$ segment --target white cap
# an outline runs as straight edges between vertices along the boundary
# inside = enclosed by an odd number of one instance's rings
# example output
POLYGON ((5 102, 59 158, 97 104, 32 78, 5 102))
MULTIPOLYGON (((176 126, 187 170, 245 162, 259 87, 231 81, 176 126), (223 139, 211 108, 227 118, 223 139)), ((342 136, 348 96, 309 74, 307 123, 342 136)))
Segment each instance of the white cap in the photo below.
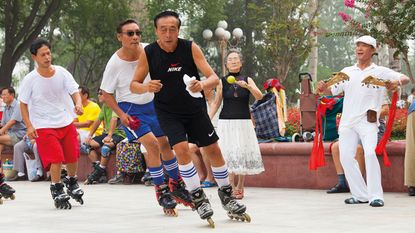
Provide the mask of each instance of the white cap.
POLYGON ((366 35, 361 37, 359 37, 356 41, 355 39, 355 43, 356 45, 359 41, 360 42, 373 46, 376 50, 376 39, 373 38, 373 37, 366 35))

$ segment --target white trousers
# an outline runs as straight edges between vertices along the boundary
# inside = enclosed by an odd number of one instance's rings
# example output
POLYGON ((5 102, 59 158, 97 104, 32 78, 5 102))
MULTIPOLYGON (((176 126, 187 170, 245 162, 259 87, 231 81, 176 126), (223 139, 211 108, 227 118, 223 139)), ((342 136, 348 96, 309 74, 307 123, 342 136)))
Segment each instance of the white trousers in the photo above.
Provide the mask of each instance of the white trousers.
POLYGON ((376 123, 368 123, 366 119, 351 127, 342 127, 339 131, 339 138, 340 160, 344 170, 346 178, 348 182, 351 193, 353 197, 361 201, 367 201, 371 202, 375 199, 379 199, 383 200, 383 191, 381 183, 381 172, 379 162, 376 156, 375 150, 377 143, 377 135, 378 129, 376 123), (365 181, 359 169, 358 162, 354 159, 359 137, 361 141, 364 151, 366 175, 367 184, 365 181))

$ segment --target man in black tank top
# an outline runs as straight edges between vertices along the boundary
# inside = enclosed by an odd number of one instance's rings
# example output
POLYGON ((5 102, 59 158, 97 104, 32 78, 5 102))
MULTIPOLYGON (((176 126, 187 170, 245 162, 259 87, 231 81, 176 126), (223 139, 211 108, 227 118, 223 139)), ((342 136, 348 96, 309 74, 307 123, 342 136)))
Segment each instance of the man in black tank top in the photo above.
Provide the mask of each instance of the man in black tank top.
POLYGON ((130 86, 131 92, 139 94, 149 92, 155 92, 155 106, 160 125, 162 129, 168 137, 170 143, 176 154, 181 174, 191 194, 198 213, 202 219, 208 219, 209 223, 214 224, 210 218, 213 214, 209 202, 200 186, 200 179, 191 160, 191 154, 189 150, 188 142, 195 143, 209 156, 214 176, 219 187, 219 195, 225 209, 233 215, 245 216, 246 207, 236 202, 231 196, 232 190, 228 177, 227 167, 217 142, 218 138, 207 113, 203 90, 211 90, 219 83, 219 79, 205 59, 200 47, 193 42, 178 38, 181 22, 177 13, 170 11, 166 11, 157 15, 154 20, 158 40, 146 47, 145 52, 139 56, 140 66, 136 66, 136 72, 130 86), (151 76, 151 81, 145 84, 142 83, 149 71, 151 76), (199 80, 198 70, 207 78, 203 81, 199 80))

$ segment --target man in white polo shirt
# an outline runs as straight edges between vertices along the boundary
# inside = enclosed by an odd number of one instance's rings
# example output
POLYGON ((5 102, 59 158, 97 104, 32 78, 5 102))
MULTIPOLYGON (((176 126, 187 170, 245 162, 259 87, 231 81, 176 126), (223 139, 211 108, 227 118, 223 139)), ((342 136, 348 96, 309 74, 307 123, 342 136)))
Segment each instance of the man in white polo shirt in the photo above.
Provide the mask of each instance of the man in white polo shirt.
MULTIPOLYGON (((331 92, 335 95, 344 92, 344 100, 342 116, 339 127, 339 137, 340 159, 348 181, 352 197, 345 200, 345 204, 352 204, 369 203, 373 207, 380 207, 384 206, 383 193, 381 182, 381 173, 379 163, 376 156, 375 150, 377 143, 377 135, 381 106, 384 101, 384 87, 375 88, 363 86, 361 81, 369 76, 385 80, 392 81, 386 86, 387 90, 395 90, 399 85, 403 85, 409 82, 409 77, 385 67, 378 66, 371 62, 371 57, 376 51, 376 40, 370 36, 362 36, 355 41, 356 45, 355 53, 357 60, 357 64, 344 68, 341 72, 345 73, 349 76, 350 80, 331 88, 331 92), (367 185, 359 169, 357 162, 354 158, 359 139, 361 140, 365 156, 367 185)), ((325 91, 327 87, 322 80, 318 85, 320 92, 325 91)))

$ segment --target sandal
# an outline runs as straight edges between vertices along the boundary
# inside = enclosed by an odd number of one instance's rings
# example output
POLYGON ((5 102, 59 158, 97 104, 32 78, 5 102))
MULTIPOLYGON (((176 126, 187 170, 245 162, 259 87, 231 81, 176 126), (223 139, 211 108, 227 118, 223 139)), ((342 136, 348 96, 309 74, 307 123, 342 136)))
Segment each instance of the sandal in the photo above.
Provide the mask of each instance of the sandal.
POLYGON ((201 187, 203 188, 207 188, 219 186, 214 182, 210 182, 206 180, 202 182, 201 187))
POLYGON ((369 202, 367 201, 362 201, 358 200, 353 197, 345 199, 344 203, 345 202, 347 204, 364 204, 369 202))
POLYGON ((233 192, 233 197, 236 199, 243 199, 244 195, 243 190, 237 189, 236 188, 233 192))
POLYGON ((377 199, 373 200, 371 203, 370 201, 370 206, 375 207, 383 207, 384 205, 384 201, 380 199, 377 199))

